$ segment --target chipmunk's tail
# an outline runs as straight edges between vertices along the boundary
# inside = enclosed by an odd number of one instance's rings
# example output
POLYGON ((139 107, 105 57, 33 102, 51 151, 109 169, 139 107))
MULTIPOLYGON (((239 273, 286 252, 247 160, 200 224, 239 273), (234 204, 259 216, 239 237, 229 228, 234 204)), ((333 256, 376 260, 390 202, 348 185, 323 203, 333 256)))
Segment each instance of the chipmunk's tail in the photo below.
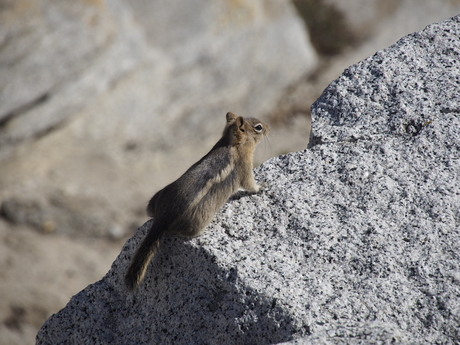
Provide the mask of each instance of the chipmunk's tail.
POLYGON ((162 227, 160 227, 154 222, 147 235, 141 243, 139 247, 135 253, 127 270, 125 276, 125 284, 129 290, 134 291, 143 279, 147 268, 150 261, 156 252, 163 234, 164 230, 162 227))

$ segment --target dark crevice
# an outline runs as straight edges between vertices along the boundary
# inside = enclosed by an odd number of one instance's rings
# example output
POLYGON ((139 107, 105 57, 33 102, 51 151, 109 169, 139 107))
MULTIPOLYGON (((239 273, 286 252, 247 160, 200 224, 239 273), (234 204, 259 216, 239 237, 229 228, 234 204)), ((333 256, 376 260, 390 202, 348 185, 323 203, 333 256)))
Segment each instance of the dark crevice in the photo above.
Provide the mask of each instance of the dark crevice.
MULTIPOLYGON (((371 141, 378 138, 380 134, 374 134, 366 136, 360 137, 351 136, 349 138, 336 141, 324 141, 322 136, 316 136, 311 133, 308 148, 311 149, 316 146, 325 144, 348 143, 354 143, 360 141, 371 141)), ((397 137, 410 135, 411 136, 416 136, 420 134, 426 126, 430 125, 434 120, 430 120, 422 122, 418 122, 411 120, 404 126, 405 132, 408 134, 394 132, 388 133, 381 133, 390 137, 397 137)))
POLYGON ((10 120, 22 114, 27 112, 35 107, 36 107, 48 101, 51 97, 50 92, 46 92, 34 100, 28 103, 21 106, 7 114, 6 116, 1 119, 0 120, 0 129, 4 128, 8 123, 10 120))

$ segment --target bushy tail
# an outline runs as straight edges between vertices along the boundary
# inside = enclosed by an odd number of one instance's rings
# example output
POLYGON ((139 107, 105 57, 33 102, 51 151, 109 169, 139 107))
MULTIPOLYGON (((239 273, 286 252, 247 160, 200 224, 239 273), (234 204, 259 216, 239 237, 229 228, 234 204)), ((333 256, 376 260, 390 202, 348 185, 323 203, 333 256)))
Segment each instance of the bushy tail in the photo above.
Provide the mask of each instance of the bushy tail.
POLYGON ((143 279, 147 268, 149 263, 151 259, 154 255, 159 245, 160 239, 163 234, 163 229, 159 229, 159 227, 154 222, 146 237, 144 239, 135 253, 127 270, 125 276, 125 284, 129 290, 134 291, 143 279))

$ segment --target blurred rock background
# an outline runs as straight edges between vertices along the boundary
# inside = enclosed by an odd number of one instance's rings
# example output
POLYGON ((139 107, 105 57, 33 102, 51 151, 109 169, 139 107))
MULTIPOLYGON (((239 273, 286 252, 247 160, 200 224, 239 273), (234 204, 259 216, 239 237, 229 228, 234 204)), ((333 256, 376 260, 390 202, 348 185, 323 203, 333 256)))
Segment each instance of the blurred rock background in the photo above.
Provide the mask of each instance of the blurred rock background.
POLYGON ((0 344, 31 344, 39 327, 54 312, 62 308, 72 295, 101 277, 109 268, 127 237, 147 219, 144 212, 145 205, 154 192, 177 177, 189 166, 207 152, 220 136, 226 111, 260 118, 272 125, 272 136, 258 148, 257 164, 275 155, 306 148, 309 135, 309 107, 325 87, 348 66, 390 45, 406 34, 421 29, 428 24, 446 19, 460 12, 460 0, 297 0, 293 2, 274 0, 181 1, 177 0, 0 0, 0 295, 0 344))

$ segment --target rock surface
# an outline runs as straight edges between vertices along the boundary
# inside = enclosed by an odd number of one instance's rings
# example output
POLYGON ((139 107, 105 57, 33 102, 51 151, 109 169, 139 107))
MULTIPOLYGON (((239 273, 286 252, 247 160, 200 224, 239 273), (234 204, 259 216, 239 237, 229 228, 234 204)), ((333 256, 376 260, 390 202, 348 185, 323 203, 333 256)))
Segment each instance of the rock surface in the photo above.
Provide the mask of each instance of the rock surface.
MULTIPOLYGON (((77 0, 50 1, 6 0, 0 6, 0 172, 0 202, 12 198, 43 199, 43 217, 57 213, 52 205, 57 194, 68 216, 74 218, 93 213, 84 222, 90 223, 98 219, 96 235, 109 234, 111 228, 129 229, 132 223, 142 224, 146 200, 157 190, 171 180, 171 175, 183 171, 216 142, 225 123, 224 116, 230 110, 238 114, 262 117, 276 105, 277 100, 287 87, 312 71, 316 67, 317 58, 302 22, 289 2, 274 0, 249 0, 234 2, 197 0, 184 7, 182 1, 163 1, 77 0), (82 212, 67 211, 78 201, 97 199, 95 205, 81 203, 82 212)), ((79 233, 79 226, 64 230, 57 221, 56 233, 79 233)), ((25 203, 17 199, 18 212, 27 212, 18 208, 25 203)))
POLYGON ((74 296, 65 308, 50 318, 37 334, 37 344, 66 343, 92 344, 183 343, 256 344, 285 342, 296 339, 292 344, 389 343, 433 343, 454 344, 460 341, 460 256, 460 16, 401 39, 393 46, 351 67, 327 88, 313 108, 313 128, 310 149, 272 159, 261 166, 256 173, 257 178, 268 183, 268 187, 258 195, 235 198, 224 206, 203 236, 190 241, 167 236, 147 272, 146 279, 134 295, 127 292, 121 282, 131 255, 145 234, 149 223, 144 224, 126 244, 105 277, 74 296))
POLYGON ((86 125, 88 129, 108 117, 124 125, 106 125, 96 129, 98 136, 114 135, 122 142, 133 138, 132 130, 136 130, 136 139, 159 143, 171 134, 165 123, 194 119, 190 125, 198 126, 204 133, 210 133, 201 121, 208 120, 209 128, 213 128, 216 104, 223 102, 230 106, 238 105, 250 113, 263 113, 269 111, 275 102, 269 103, 266 99, 275 99, 290 84, 316 66, 316 57, 300 20, 287 2, 267 1, 243 1, 237 4, 217 3, 207 0, 194 1, 190 7, 170 1, 166 7, 161 1, 149 2, 132 1, 134 12, 119 0, 75 1, 62 1, 51 4, 45 1, 9 0, 1 5, 0 42, 2 46, 0 57, 0 143, 0 154, 7 147, 53 129, 88 106, 90 102, 98 99, 117 98, 108 102, 115 108, 108 114, 98 113, 86 125), (150 132, 140 132, 140 124, 152 127, 150 132), (172 22, 182 25, 167 26, 172 22), (124 98, 120 93, 123 88, 124 98))
POLYGON ((122 76, 139 64, 147 50, 142 41, 140 31, 133 23, 126 10, 116 4, 116 1, 62 1, 51 3, 46 1, 8 0, 3 3, 0 12, 0 41, 2 45, 0 56, 0 120, 2 124, 0 129, 1 159, 5 154, 6 150, 25 140, 44 133, 60 125, 68 118, 84 108, 85 104, 101 93, 122 76))

